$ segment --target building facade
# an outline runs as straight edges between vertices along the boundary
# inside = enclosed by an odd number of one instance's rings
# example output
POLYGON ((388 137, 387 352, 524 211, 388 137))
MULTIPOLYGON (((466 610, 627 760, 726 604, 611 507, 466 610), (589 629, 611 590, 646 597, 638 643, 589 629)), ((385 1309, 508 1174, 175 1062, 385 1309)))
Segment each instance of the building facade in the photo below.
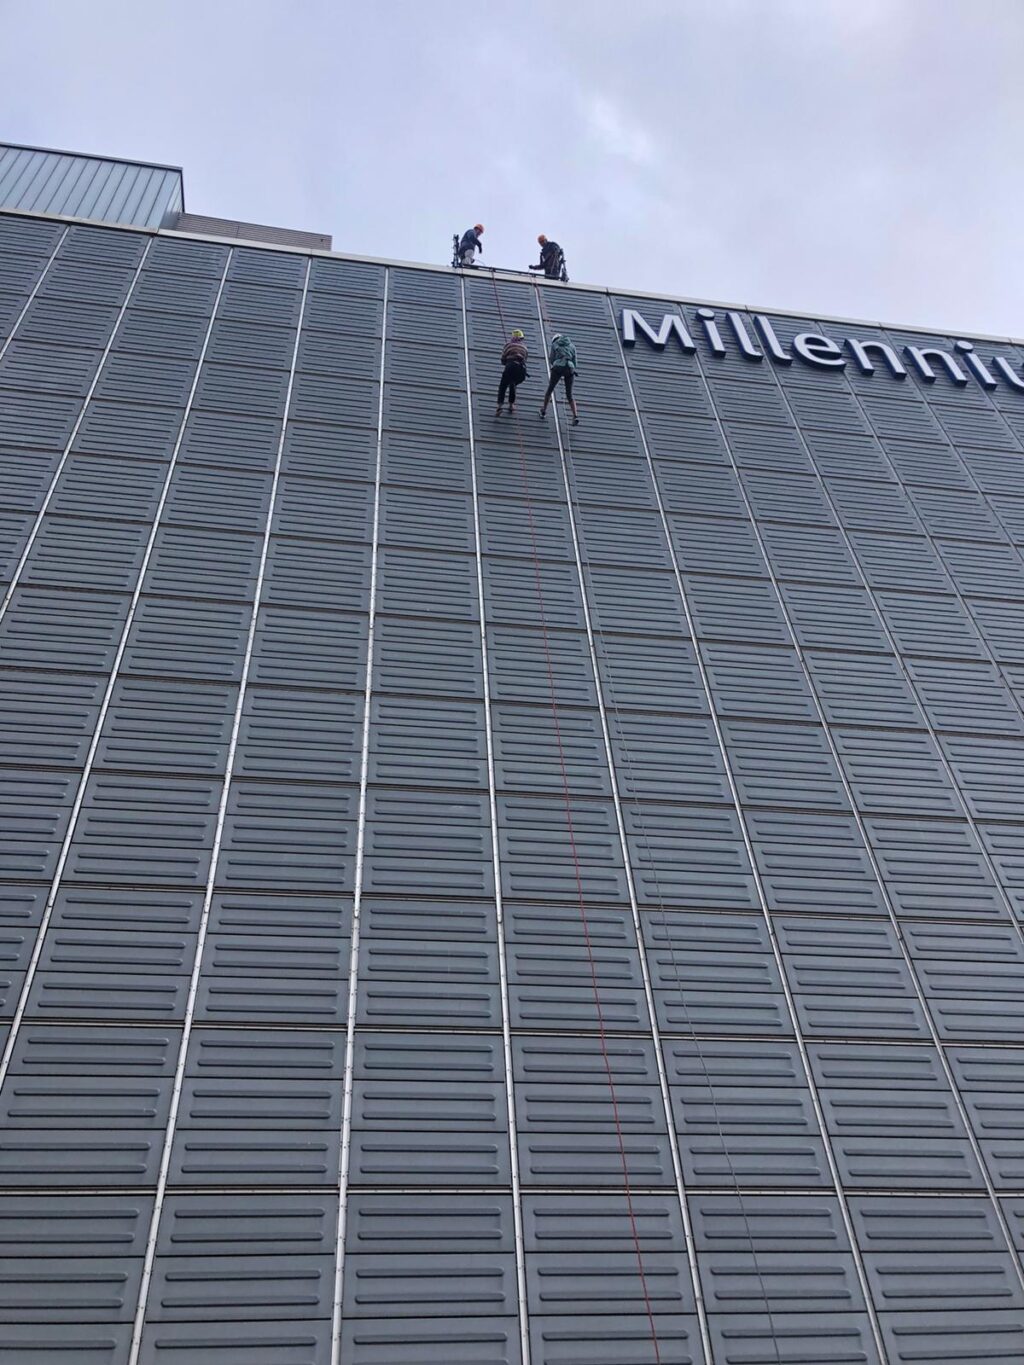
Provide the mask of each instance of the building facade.
POLYGON ((83 1365, 948 1365, 1024 1360, 1024 392, 1019 346, 622 295, 607 291, 10 212, 0 214, 0 679, 4 1040, 0 1073, 0 1364, 83 1365), (536 418, 547 342, 559 330, 577 342, 582 425, 536 418), (533 357, 515 421, 493 416, 500 347, 511 326, 524 329, 533 357))

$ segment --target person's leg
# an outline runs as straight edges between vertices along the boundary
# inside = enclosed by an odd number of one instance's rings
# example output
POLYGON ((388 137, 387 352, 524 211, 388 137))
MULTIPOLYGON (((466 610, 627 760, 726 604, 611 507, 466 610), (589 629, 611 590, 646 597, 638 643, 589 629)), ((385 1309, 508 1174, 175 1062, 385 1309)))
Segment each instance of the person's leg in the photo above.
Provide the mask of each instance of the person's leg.
POLYGON ((566 397, 572 414, 574 419, 574 424, 579 422, 578 412, 575 400, 573 395, 574 373, 572 370, 567 368, 565 374, 565 387, 566 397))
POLYGON ((499 386, 497 398, 497 411, 496 415, 501 412, 505 397, 510 385, 509 367, 506 365, 503 369, 499 386))
POLYGON ((509 379, 508 388, 509 413, 513 413, 515 407, 517 384, 517 379, 513 377, 509 379))
POLYGON ((542 402, 540 414, 543 418, 545 414, 552 395, 561 377, 561 370, 559 366, 551 370, 548 384, 542 402))

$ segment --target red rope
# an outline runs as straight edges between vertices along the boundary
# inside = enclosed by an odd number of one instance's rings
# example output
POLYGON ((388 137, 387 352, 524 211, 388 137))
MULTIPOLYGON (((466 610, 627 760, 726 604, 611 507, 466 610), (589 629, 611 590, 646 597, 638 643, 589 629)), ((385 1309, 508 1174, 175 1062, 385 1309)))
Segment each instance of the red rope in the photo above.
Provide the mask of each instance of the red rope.
MULTIPOLYGON (((538 603, 538 609, 551 703, 551 708, 565 807, 567 830, 574 871, 579 909, 594 995, 601 1052, 608 1086, 623 1176, 625 1197, 643 1299, 651 1333, 655 1365, 662 1365, 654 1313, 644 1268, 641 1241, 630 1185, 628 1162, 620 1116, 603 1012, 583 888, 581 867, 574 829, 570 790, 558 711, 556 688, 544 602, 540 559, 529 482, 525 448, 517 417, 511 414, 514 423, 519 447, 521 471, 538 603)), ((496 278, 491 276, 502 332, 507 343, 508 336, 496 278)))

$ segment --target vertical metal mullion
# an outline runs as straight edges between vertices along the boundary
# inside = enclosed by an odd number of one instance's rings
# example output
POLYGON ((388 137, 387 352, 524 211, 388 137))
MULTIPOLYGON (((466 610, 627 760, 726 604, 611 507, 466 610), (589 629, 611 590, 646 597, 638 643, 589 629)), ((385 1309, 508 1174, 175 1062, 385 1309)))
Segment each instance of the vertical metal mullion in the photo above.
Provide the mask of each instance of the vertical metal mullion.
MULTIPOLYGON (((609 774, 612 800, 643 984, 644 994, 649 1017, 672 1164, 676 1194, 680 1209, 699 1330, 706 1361, 712 1361, 711 1339, 699 1273, 694 1234, 688 1205, 659 1023, 621 805, 604 697, 604 692, 590 611, 572 489, 556 403, 552 402, 561 471, 575 561, 605 757, 609 774)), ((547 286, 536 280, 534 286, 541 338, 546 354, 547 346, 541 290, 547 286)))
MULTIPOLYGON (((759 902, 787 1006, 823 1145, 837 1202, 841 1213, 873 1338, 880 1359, 885 1363, 888 1359, 861 1252, 857 1244, 854 1227, 818 1091, 790 986, 785 973, 784 963, 739 795, 732 764, 724 738, 684 582, 671 536, 671 532, 653 460, 642 423, 633 385, 615 318, 613 300, 607 295, 608 307, 643 449, 648 466, 674 576, 693 645, 694 657, 706 697, 710 719, 714 729, 759 902)), ((703 370, 698 365, 698 372, 725 447, 729 449, 720 417, 703 370)))
POLYGON ((504 930, 504 915, 494 753, 481 531, 466 301, 466 283, 464 275, 461 281, 462 318, 469 429, 471 488, 483 682, 485 736, 488 776, 488 793, 491 827, 492 862, 494 877, 502 1033, 504 1054, 506 1102, 509 1129, 510 1159, 522 1365, 531 1365, 524 1235, 522 1213, 517 1122, 514 1098, 514 1062, 512 1050, 507 958, 504 930))
POLYGON ((122 303, 119 308, 108 339, 101 351, 100 359, 51 479, 50 485, 35 518, 24 547, 0 602, 0 620, 2 620, 13 599, 15 591, 19 586, 28 559, 64 468, 69 458, 74 442, 83 423, 96 389, 102 377, 121 323, 130 304, 155 239, 152 235, 148 239, 122 303))
MULTIPOLYGON (((29 293, 24 304, 12 326, 9 335, 0 345, 0 360, 4 357, 12 342, 18 340, 17 331, 44 283, 70 231, 70 225, 66 225, 48 256, 38 278, 29 293)), ((148 253, 149 244, 146 249, 148 253)))
POLYGON ((332 1316, 331 1365, 341 1365, 341 1338, 349 1177, 350 1173, 355 1037, 357 1010, 358 974, 369 762, 376 614, 384 400, 390 273, 385 266, 384 279, 371 542, 367 647, 362 724, 349 981, 349 988, 338 1182, 339 1207, 335 1256, 335 1278, 332 1316))
POLYGON ((112 662, 93 731, 82 767, 78 786, 53 877, 5 1047, 0 1055, 0 1087, 4 1083, 10 1064, 47 933, 86 792, 86 787, 94 766, 104 724, 118 679, 120 668, 143 589, 143 583, 153 553, 163 511, 199 379, 199 372, 212 330, 231 257, 228 253, 205 335, 201 354, 183 412, 179 429, 165 475, 128 609, 112 662))
POLYGON ((288 374, 281 429, 275 460, 260 556, 253 592, 253 607, 244 650, 238 693, 226 759, 222 791, 218 809, 209 870, 205 891, 174 1079, 165 1137, 159 1169, 153 1210, 143 1266, 128 1365, 138 1364, 162 1212, 166 1194, 171 1157, 200 980, 224 827, 254 645, 278 491, 298 354, 307 299, 311 261, 307 259, 295 338, 288 374))

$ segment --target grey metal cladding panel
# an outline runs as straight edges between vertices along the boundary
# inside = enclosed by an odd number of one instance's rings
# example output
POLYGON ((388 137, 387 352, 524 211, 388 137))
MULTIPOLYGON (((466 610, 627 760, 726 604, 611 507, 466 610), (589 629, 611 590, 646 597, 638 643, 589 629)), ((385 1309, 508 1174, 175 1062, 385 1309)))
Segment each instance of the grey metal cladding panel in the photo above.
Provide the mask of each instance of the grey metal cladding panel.
POLYGON ((875 482, 867 483, 846 478, 833 480, 829 486, 829 493, 836 506, 841 524, 849 528, 860 528, 871 531, 913 534, 922 534, 922 524, 915 513, 905 490, 898 486, 875 482))
MULTIPOLYGON (((383 317, 383 304, 379 298, 350 296, 311 288, 308 294, 303 320, 303 328, 353 335, 357 345, 371 346, 380 335, 383 317)), ((314 268, 322 262, 314 262, 314 268)))
POLYGON ((110 338, 118 316, 118 308, 85 301, 79 302, 68 299, 37 296, 30 305, 18 329, 19 340, 45 342, 101 349, 110 338))
POLYGON ((1001 603, 976 601, 971 604, 971 609, 983 637, 996 659, 1001 662, 1009 661, 1018 662, 1024 660, 1024 603, 1001 603))
POLYGON ((998 671, 992 664, 980 663, 908 659, 905 665, 933 725, 941 729, 965 729, 1004 735, 1024 733, 1024 721, 998 671))
POLYGON ((371 705, 371 780, 401 782, 422 780, 469 786, 485 786, 487 778, 482 706, 442 700, 419 701, 378 698, 371 705))
POLYGON ((902 812, 907 810, 935 815, 961 815, 962 808, 957 794, 945 771, 937 745, 927 734, 863 731, 837 728, 833 734, 834 742, 859 807, 866 812, 902 812))
POLYGON ((876 588, 902 588, 927 592, 949 592, 953 586, 932 544, 924 538, 904 536, 889 536, 855 530, 849 535, 869 585, 876 588))
POLYGON ((893 658, 810 652, 804 656, 806 667, 820 700, 829 724, 858 723, 870 725, 925 728, 925 721, 899 663, 893 658))
MULTIPOLYGON (((385 617, 377 621, 374 667, 374 686, 383 690, 418 691, 449 696, 482 696, 482 670, 479 627, 467 624, 392 620, 385 617)), ((362 680, 353 674, 352 687, 358 687, 362 680)))
POLYGON ((99 350, 64 347, 53 344, 37 344, 13 341, 0 362, 0 386, 6 389, 25 390, 37 393, 55 393, 84 398, 101 359, 99 350))
POLYGON ((775 1195, 691 1195, 689 1200, 696 1248, 700 1252, 715 1254, 740 1253, 820 1254, 826 1257, 840 1255, 848 1251, 850 1246, 837 1198, 829 1195, 816 1195, 797 1198, 775 1195))
POLYGON ((59 452, 30 452, 0 450, 0 486, 3 505, 8 511, 38 511, 51 484, 54 471, 61 457, 59 452))
MULTIPOLYGON (((69 255, 67 244, 57 255, 40 286, 38 297, 42 299, 66 298, 70 300, 92 302, 102 305, 109 304, 118 306, 123 303, 132 281, 135 262, 123 265, 106 263, 98 260, 69 255)), ((132 241, 132 254, 136 256, 141 247, 140 241, 132 241)))
POLYGON ((193 597, 199 587, 204 597, 247 600, 253 596, 262 542, 256 535, 163 525, 158 530, 143 586, 145 593, 193 597))
POLYGON ((1017 497, 1010 498, 989 495, 988 501, 1000 519, 1005 528, 1007 537, 1016 545, 1024 544, 1024 499, 1017 497))
POLYGON ((242 1330, 237 1322, 167 1323, 149 1323, 143 1332, 139 1362, 144 1365, 203 1365, 215 1359, 219 1365, 329 1365, 331 1350, 331 1332, 329 1319, 277 1324, 263 1323, 242 1330))
POLYGON ((645 1252, 640 1256, 635 1249, 591 1254, 564 1251, 553 1255, 530 1253, 527 1258, 527 1293, 530 1312, 542 1319, 551 1314, 577 1314, 595 1317, 600 1314, 644 1314, 648 1307, 661 1314, 694 1312, 693 1291, 685 1259, 676 1253, 645 1252))
POLYGON ((78 766, 83 762, 95 726, 103 691, 103 680, 99 678, 64 676, 7 669, 0 674, 0 761, 16 764, 78 766))
POLYGON ((929 487, 946 487, 970 491, 972 485, 963 460, 956 450, 937 441, 924 440, 910 441, 887 438, 884 442, 885 450, 899 479, 906 485, 920 484, 929 487))
POLYGON ((699 1259, 705 1301, 711 1314, 722 1312, 736 1315, 766 1310, 774 1314, 800 1309, 820 1315, 860 1311, 865 1307, 852 1254, 836 1253, 824 1255, 820 1250, 798 1254, 790 1250, 786 1252, 763 1251, 755 1257, 744 1251, 706 1253, 699 1259))
MULTIPOLYGON (((99 1020, 122 1019, 161 1023, 184 1018, 190 977, 183 973, 176 975, 156 973, 151 968, 141 973, 111 972, 105 961, 100 969, 91 971, 49 970, 44 967, 35 974, 26 1008, 27 1018, 92 1019, 99 1020)), ((139 872, 133 868, 126 880, 139 880, 139 872)), ((183 875, 172 875, 163 880, 182 881, 183 875)), ((148 866, 142 875, 149 876, 148 866)))
MULTIPOLYGON (((406 383, 400 385, 392 381, 385 384, 383 411, 383 424, 388 429, 419 433, 426 441, 436 435, 446 438, 469 437, 469 417, 464 393, 454 389, 433 389, 406 383)), ((461 374, 461 357, 453 365, 455 375, 461 374)))
POLYGON ((881 1365, 868 1315, 851 1312, 803 1313, 773 1312, 769 1316, 754 1313, 739 1315, 712 1313, 708 1317, 716 1365, 746 1365, 753 1361, 781 1361, 783 1365, 800 1365, 804 1360, 819 1365, 881 1365))
POLYGON ((965 450, 958 454, 965 468, 969 470, 974 483, 986 495, 1008 494, 1012 497, 1021 493, 1021 463, 1019 454, 1006 454, 965 450))
POLYGON ((84 1268, 92 1257, 138 1257, 140 1265, 145 1249, 145 1236, 153 1201, 145 1196, 103 1195, 7 1195, 0 1196, 0 1252, 6 1257, 76 1257, 71 1263, 84 1268))
POLYGON ((105 401, 92 401, 88 405, 72 446, 72 451, 111 456, 165 460, 170 458, 181 425, 182 411, 172 407, 145 407, 135 404, 124 404, 105 401))
POLYGON ((187 402, 196 366, 189 360, 145 355, 127 355, 115 353, 108 357, 94 391, 96 398, 122 402, 162 405, 183 408, 187 402))
POLYGON ((835 518, 817 481, 774 471, 745 471, 742 476, 742 482, 756 519, 827 525, 835 524, 835 518))
POLYGON ((239 469, 268 470, 273 467, 280 438, 281 424, 271 416, 260 415, 256 412, 237 411, 230 413, 197 410, 190 413, 178 457, 185 462, 207 462, 239 469))
POLYGON ((36 586, 58 586, 69 583, 77 587, 116 591, 132 589, 137 579, 149 533, 147 526, 126 525, 44 516, 24 567, 23 582, 36 586))
POLYGON ((582 915, 578 903, 564 905, 508 904, 505 913, 505 934, 508 942, 521 942, 582 944, 589 935, 591 944, 608 947, 626 947, 635 942, 632 920, 626 908, 603 904, 585 906, 582 915))
POLYGON ((939 420, 947 435, 954 444, 961 447, 979 447, 985 450, 1020 450, 1020 442, 1011 427, 995 409, 973 404, 968 405, 955 401, 951 403, 932 401, 929 406, 932 413, 939 420))
POLYGON ((280 481, 271 526, 276 533, 325 538, 332 537, 356 540, 369 540, 372 521, 372 489, 361 484, 351 483, 325 484, 317 480, 285 476, 280 481))
POLYGON ((542 631, 491 626, 488 630, 488 658, 492 695, 497 701, 518 700, 552 704, 552 694, 558 703, 595 707, 597 699, 587 639, 583 633, 558 632, 545 637, 542 631))
POLYGON ((791 641, 775 592, 770 584, 688 575, 685 586, 693 617, 697 637, 741 640, 756 644, 774 644, 789 645, 791 641))
POLYGON ((378 555, 377 610, 407 615, 448 617, 457 620, 477 620, 479 611, 476 562, 468 556, 391 548, 383 548, 378 555))
POLYGON ((180 315, 192 314, 207 317, 211 314, 219 286, 219 274, 199 275, 170 270, 163 264, 148 261, 131 296, 131 307, 180 315))
POLYGON ((173 1079, 181 1037, 180 1030, 164 1026, 149 1028, 70 1025, 26 1024, 20 1029, 11 1059, 9 1077, 41 1078, 97 1076, 119 1082, 122 1077, 160 1077, 173 1079))
POLYGON ((195 1256, 155 1257, 146 1317, 149 1322, 238 1322, 251 1328, 261 1321, 287 1322, 330 1317, 332 1303, 334 1256, 280 1255, 238 1256, 229 1257, 195 1256))
POLYGON ((567 1085, 562 1081, 552 1083, 520 1081, 516 1089, 517 1129, 519 1133, 605 1133, 622 1131, 628 1133, 662 1133, 667 1129, 660 1091, 656 1084, 619 1086, 605 1078, 592 1083, 567 1085))
POLYGON ((1024 792, 1024 768, 1024 743, 1003 737, 989 739, 948 736, 940 739, 941 748, 964 795, 965 802, 971 814, 979 818, 1015 818, 1019 813, 1024 792))
POLYGON ((769 561, 776 576, 783 579, 826 581, 852 584, 860 582, 854 563, 839 531, 802 526, 798 528, 767 524, 761 530, 769 561))
POLYGON ((604 745, 599 716, 593 712, 578 711, 555 717, 550 711, 515 706, 505 703, 495 707, 493 713, 496 779, 499 786, 511 790, 563 790, 563 769, 566 780, 571 790, 599 795, 611 794, 611 782, 604 756, 604 745))
POLYGON ((0 389, 0 422, 6 443, 18 447, 50 449, 63 447, 69 438, 81 405, 78 399, 56 395, 43 396, 0 389))
MULTIPOLYGON (((297 371, 328 375, 346 376, 351 379, 376 380, 380 371, 381 343, 379 338, 356 336, 343 332, 309 330, 308 326, 302 330, 296 357, 297 371)), ((294 340, 294 331, 278 329, 274 342, 274 363, 286 367, 290 364, 291 352, 286 339, 294 340)), ((270 353, 264 352, 267 356, 265 363, 269 363, 270 353)), ((240 327, 244 324, 224 324, 240 327)), ((255 336, 262 336, 263 328, 255 336)))
POLYGON ((376 429, 379 385, 374 381, 344 378, 307 373, 296 373, 291 393, 290 413, 296 420, 376 429))
POLYGON ((721 465, 727 465, 729 456, 721 429, 715 422, 690 417, 647 411, 642 414, 643 429, 649 451, 657 462, 679 460, 721 465))
POLYGON ((691 642, 681 639, 618 638, 613 636, 599 636, 596 641, 598 668, 609 702, 614 707, 633 707, 706 713, 707 702, 691 642))
POLYGON ((352 1320, 384 1314, 394 1319, 436 1315, 469 1316, 481 1313, 503 1316, 517 1312, 515 1258, 509 1253, 461 1250, 454 1254, 392 1253, 382 1255, 355 1253, 346 1261, 344 1316, 352 1320))
POLYGON ((731 376, 710 373, 708 379, 710 391, 727 436, 732 425, 750 422, 788 427, 792 421, 781 392, 768 383, 746 383, 731 376))
POLYGON ((753 1093, 746 1084, 734 1085, 713 1083, 709 1080, 684 1087, 673 1087, 671 1093, 675 1126, 680 1134, 721 1133, 742 1133, 758 1135, 817 1135, 820 1129, 806 1084, 782 1087, 760 1086, 753 1093))
POLYGON ((1024 564, 1018 550, 1008 545, 939 541, 938 549, 957 588, 964 594, 1019 599, 1024 597, 1024 564))
MULTIPOLYGON (((591 1103, 608 1097, 611 1085, 617 1091, 626 1086, 625 1099, 628 1104, 635 1088, 646 1108, 658 1080, 657 1060, 651 1039, 615 1038, 602 1043, 598 1037, 530 1037, 513 1038, 513 1068, 517 1085, 525 1089, 520 1099, 525 1119, 544 1123, 543 1104, 558 1097, 558 1087, 571 1083, 564 1095, 580 1094, 591 1103), (534 1103, 532 1095, 542 1111, 531 1113, 534 1103), (584 1090, 578 1091, 572 1087, 581 1082, 584 1090)), ((664 1116, 658 1117, 651 1109, 651 1121, 663 1128, 664 1116)), ((576 1121, 570 1113, 567 1122, 555 1127, 572 1127, 576 1121)))
POLYGON ((688 1187, 734 1185, 758 1188, 827 1188, 832 1185, 822 1140, 816 1136, 684 1135, 680 1140, 680 1154, 684 1179, 688 1187))
POLYGON ((647 508, 655 507, 654 490, 648 476, 646 462, 640 458, 604 455, 596 456, 574 452, 570 468, 570 477, 578 500, 585 503, 610 504, 618 506, 630 505, 647 508))
POLYGON ((172 475, 163 516, 169 522, 204 525, 229 529, 258 531, 263 529, 270 500, 271 486, 269 474, 255 471, 211 470, 197 467, 179 466, 172 475))
MULTIPOLYGON (((918 653, 952 657, 983 658, 986 652, 976 624, 955 597, 920 596, 883 590, 877 594, 876 599, 900 651, 909 654, 918 653)), ((998 609, 1000 624, 1007 607, 1001 603, 998 609)))
MULTIPOLYGON (((497 1035, 457 1033, 370 1033, 363 1031, 355 1037, 353 1066, 356 1079, 375 1083, 385 1095, 390 1084, 470 1083, 488 1087, 503 1083, 505 1072, 501 1038, 497 1035)), ((402 1098, 407 1093, 399 1089, 395 1098, 402 1098)))
MULTIPOLYGON (((501 1016, 498 986, 484 981, 471 985, 463 978, 457 997, 453 998, 452 983, 445 979, 442 970, 435 965, 432 974, 435 979, 411 980, 417 973, 410 971, 406 980, 381 978, 361 983, 357 1022, 364 1025, 418 1026, 484 1028, 497 1028, 501 1016)), ((411 964, 421 959, 422 954, 411 950, 418 946, 412 943, 405 960, 411 964)))
POLYGON ((222 772, 226 756, 235 698, 233 688, 169 686, 153 681, 122 678, 117 682, 104 721, 97 757, 99 767, 159 768, 165 771, 222 772))
POLYGON ((363 936, 369 940, 384 938, 409 939, 446 939, 476 941, 492 940, 496 935, 496 912, 493 903, 477 902, 419 900, 407 897, 368 897, 363 900, 363 936))
POLYGON ((782 720, 816 720, 817 716, 811 691, 795 651, 762 649, 751 646, 704 643, 701 648, 716 712, 720 715, 758 716, 782 720))
POLYGON ((292 684, 354 689, 360 686, 365 669, 367 646, 367 620, 363 617, 265 606, 259 610, 252 660, 251 678, 255 682, 281 685, 292 684))
POLYGON ((1024 1315, 1019 1308, 1005 1311, 924 1310, 920 1309, 881 1313, 880 1320, 884 1339, 893 1365, 956 1365, 969 1360, 1012 1361, 1024 1352, 1024 1315))
POLYGON ((941 1138, 916 1136, 909 1146, 905 1134, 898 1136, 841 1136, 833 1139, 833 1148, 843 1183, 849 1189, 858 1187, 908 1190, 976 1190, 982 1188, 982 1175, 967 1139, 954 1137, 941 1138))
POLYGON ((520 1174, 523 1185, 572 1185, 579 1187, 668 1186, 673 1182, 668 1137, 663 1135, 623 1133, 620 1143, 615 1133, 588 1133, 576 1131, 520 1134, 518 1139, 520 1174))
POLYGON ((657 514, 644 509, 601 507, 594 505, 583 505, 576 511, 582 558, 588 563, 595 561, 654 569, 670 569, 671 561, 660 519, 657 514))
POLYGON ((171 1099, 171 1078, 88 1076, 67 1077, 8 1075, 0 1100, 0 1113, 5 1131, 12 1136, 26 1129, 74 1130, 86 1136, 95 1129, 123 1129, 127 1134, 136 1130, 161 1129, 166 1125, 171 1099))
POLYGON ((909 488, 908 494, 925 527, 931 534, 988 541, 1006 541, 1006 535, 983 495, 977 492, 961 493, 944 489, 909 488))
MULTIPOLYGON (((715 573, 736 576, 768 578, 769 568, 750 521, 698 519, 673 514, 668 517, 670 537, 677 565, 686 574, 715 573)), ((756 589, 749 588, 745 599, 750 603, 756 599, 756 589)), ((741 594, 748 585, 735 585, 741 594)))
POLYGON ((387 1080, 356 1080, 353 1089, 352 1127, 356 1130, 419 1131, 504 1132, 508 1122, 504 1088, 500 1083, 475 1081, 445 1082, 438 1078, 427 1080, 410 1080, 392 1077, 387 1080))
POLYGON ((33 887, 8 884, 0 884, 0 924, 16 943, 19 938, 27 945, 30 937, 28 931, 38 926, 41 921, 48 894, 44 888, 37 886, 33 887))
POLYGON ((147 259, 147 268, 189 275, 207 275, 220 278, 228 253, 228 247, 206 242, 177 239, 161 236, 154 238, 147 259))
POLYGON ((891 646, 867 592, 860 589, 793 584, 783 586, 781 590, 799 645, 804 648, 830 647, 892 653, 891 646))
POLYGON ((652 836, 644 829, 639 834, 629 838, 630 857, 637 886, 637 897, 642 903, 660 905, 667 903, 729 909, 757 908, 759 901, 743 845, 711 844, 702 847, 690 839, 666 834, 652 836))
MULTIPOLYGON (((470 463, 466 443, 450 442, 433 437, 428 442, 413 434, 394 432, 385 432, 382 441, 382 465, 381 476, 384 483, 443 488, 468 493, 471 487, 470 463)), ((540 515, 542 504, 534 506, 535 515, 540 515)), ((486 505, 485 499, 481 504, 482 513, 486 505)))
POLYGON ((849 804, 822 726, 785 727, 726 720, 721 728, 741 800, 755 804, 776 804, 847 809, 849 804))
MULTIPOLYGON (((376 432, 370 429, 347 428, 289 421, 287 425, 282 457, 282 471, 288 478, 309 476, 324 479, 372 480, 376 447, 376 432)), ((323 496, 337 495, 337 490, 320 485, 323 496)), ((354 495, 350 488, 349 497, 354 495)))
POLYGON ((235 774, 247 777, 303 777, 340 781, 355 780, 358 776, 358 745, 362 706, 358 698, 345 696, 325 697, 310 693, 268 688, 253 688, 248 691, 238 736, 235 774))
POLYGON ((379 537, 382 543, 419 545, 433 549, 473 552, 472 502, 463 494, 389 487, 381 490, 379 537))
POLYGON ((205 363, 200 371, 194 402, 196 408, 216 408, 223 412, 244 412, 267 418, 279 418, 284 415, 284 405, 288 390, 288 371, 244 369, 236 364, 213 364, 205 363))
POLYGON ((685 1242, 679 1205, 672 1194, 633 1194, 628 1202, 625 1196, 609 1192, 598 1195, 567 1193, 523 1196, 524 1239, 528 1253, 633 1253, 635 1259, 637 1242, 644 1252, 685 1254, 685 1242))
POLYGON ((132 1320, 141 1282, 142 1258, 108 1257, 73 1258, 66 1256, 47 1258, 35 1257, 28 1265, 20 1257, 0 1260, 0 1323, 38 1324, 37 1345, 44 1345, 50 1324, 69 1323, 126 1323, 132 1320))
POLYGON ((329 1077, 292 1079, 203 1075, 199 1077, 185 1076, 176 1131, 227 1130, 238 1132, 285 1130, 332 1131, 341 1125, 341 1086, 329 1077))
POLYGON ((240 677, 251 612, 251 608, 241 604, 192 602, 188 603, 146 596, 140 599, 129 634, 122 665, 125 672, 162 674, 171 677, 234 681, 240 677))
POLYGON ((271 325, 283 326, 294 325, 298 320, 302 295, 298 288, 286 288, 250 283, 244 279, 232 278, 230 273, 221 296, 220 309, 223 316, 251 320, 271 325))
POLYGON ((62 223, 0 213, 0 248, 22 254, 44 257, 49 255, 57 245, 64 228, 62 223))
POLYGON ((521 499, 482 497, 479 504, 483 552, 487 554, 516 555, 571 560, 575 557, 568 511, 564 506, 549 503, 527 504, 521 499))
MULTIPOLYGON (((344 1359, 354 1365, 440 1365, 518 1365, 521 1360, 517 1317, 445 1317, 403 1318, 398 1320, 353 1318, 343 1322, 341 1344, 344 1359)), ((275 1357, 272 1365, 291 1365, 280 1357, 275 1357)), ((306 1361, 296 1359, 296 1365, 306 1365, 306 1361)), ((321 1365, 318 1359, 308 1365, 321 1365)))
POLYGON ((675 461, 666 463, 656 457, 654 463, 660 494, 667 511, 696 516, 747 518, 748 516, 738 476, 731 469, 675 461))
POLYGON ((15 589, 7 614, 0 626, 0 646, 6 665, 104 670, 111 668, 128 606, 128 597, 97 593, 81 594, 26 588, 15 589))
POLYGON ((169 1179, 173 1185, 314 1185, 329 1184, 336 1180, 338 1166, 339 1134, 337 1129, 308 1127, 286 1130, 267 1127, 240 1129, 177 1129, 172 1149, 169 1179))
POLYGON ((700 1365, 705 1360, 696 1317, 655 1312, 651 1317, 645 1312, 621 1315, 613 1319, 594 1315, 590 1311, 585 1315, 541 1315, 532 1317, 530 1333, 532 1358, 538 1365, 566 1365, 584 1359, 591 1365, 634 1365, 657 1358, 651 1352, 656 1349, 658 1358, 667 1365, 700 1365))
POLYGON ((12 1188, 44 1188, 55 1187, 95 1189, 155 1185, 162 1147, 162 1132, 113 1128, 91 1128, 79 1131, 24 1127, 0 1132, 0 1185, 12 1188))
POLYGON ((423 1186, 508 1186, 510 1179, 510 1155, 507 1135, 483 1133, 433 1132, 423 1129, 409 1132, 353 1130, 350 1182, 355 1187, 363 1185, 412 1187, 423 1186))
POLYGON ((584 628, 583 606, 575 566, 546 561, 539 567, 523 561, 486 558, 483 563, 485 601, 488 620, 498 623, 515 623, 536 625, 543 604, 544 619, 548 627, 584 628))

